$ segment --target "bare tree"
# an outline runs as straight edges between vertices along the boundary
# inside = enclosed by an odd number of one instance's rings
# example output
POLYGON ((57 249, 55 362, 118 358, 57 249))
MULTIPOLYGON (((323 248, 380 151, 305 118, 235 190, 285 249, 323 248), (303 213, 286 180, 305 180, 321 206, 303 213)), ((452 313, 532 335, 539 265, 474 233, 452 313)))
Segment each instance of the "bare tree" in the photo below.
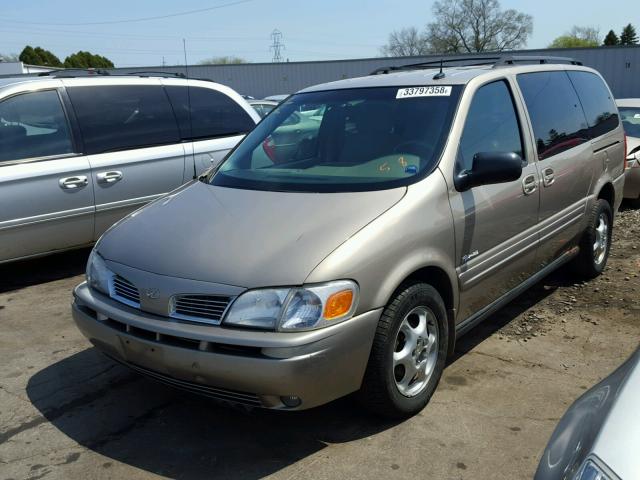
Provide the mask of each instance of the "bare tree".
POLYGON ((380 49, 382 56, 413 56, 424 55, 430 53, 429 46, 424 34, 420 33, 416 27, 410 27, 395 31, 389 35, 388 43, 380 49))
POLYGON ((532 16, 512 9, 502 10, 498 0, 462 0, 442 1, 434 2, 433 9, 435 21, 428 24, 426 36, 432 51, 443 53, 476 52, 512 50, 524 46, 533 29, 532 16))

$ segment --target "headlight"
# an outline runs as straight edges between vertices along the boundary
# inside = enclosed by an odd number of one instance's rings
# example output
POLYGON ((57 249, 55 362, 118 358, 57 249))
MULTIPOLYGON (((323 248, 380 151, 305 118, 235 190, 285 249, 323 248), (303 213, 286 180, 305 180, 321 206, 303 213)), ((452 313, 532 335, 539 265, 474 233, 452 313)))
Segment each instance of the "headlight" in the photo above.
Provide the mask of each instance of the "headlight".
POLYGON ((617 476, 608 473, 605 468, 601 466, 592 458, 587 458, 580 468, 577 474, 574 478, 576 480, 612 480, 617 479, 617 476))
POLYGON ((296 288, 263 289, 249 291, 241 295, 232 305, 224 320, 224 324, 239 326, 285 331, 296 331, 317 329, 338 323, 352 317, 357 307, 359 292, 358 286, 354 281, 342 280, 325 284, 296 288))
POLYGON ((86 276, 89 286, 105 294, 109 294, 109 286, 112 275, 111 271, 107 268, 103 258, 98 254, 94 248, 91 253, 88 260, 86 270, 86 276))

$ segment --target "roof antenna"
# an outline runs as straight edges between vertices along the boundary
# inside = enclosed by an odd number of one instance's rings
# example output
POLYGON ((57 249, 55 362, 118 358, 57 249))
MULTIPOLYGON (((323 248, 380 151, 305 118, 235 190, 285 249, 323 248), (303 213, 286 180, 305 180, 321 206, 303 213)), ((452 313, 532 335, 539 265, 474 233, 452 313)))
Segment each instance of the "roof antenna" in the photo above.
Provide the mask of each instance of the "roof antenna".
POLYGON ((443 58, 441 58, 440 61, 440 71, 436 74, 433 77, 434 80, 438 80, 443 78, 445 77, 445 73, 443 71, 443 58))
POLYGON ((185 66, 185 70, 187 85, 187 103, 188 109, 189 131, 191 147, 191 156, 193 163, 193 179, 194 181, 197 177, 195 147, 193 140, 192 110, 191 108, 190 85, 190 79, 188 71, 188 67, 186 47, 186 41, 183 37, 183 49, 185 66))

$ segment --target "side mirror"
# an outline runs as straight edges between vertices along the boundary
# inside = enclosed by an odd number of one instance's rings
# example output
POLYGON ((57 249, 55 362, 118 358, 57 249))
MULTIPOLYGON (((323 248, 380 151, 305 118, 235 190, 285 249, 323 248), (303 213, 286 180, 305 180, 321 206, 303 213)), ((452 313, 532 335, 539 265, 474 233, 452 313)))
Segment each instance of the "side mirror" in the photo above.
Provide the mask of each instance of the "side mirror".
POLYGON ((522 168, 523 160, 518 154, 511 152, 481 152, 474 155, 471 170, 464 170, 457 174, 454 182, 457 190, 462 192, 478 186, 485 185, 503 183, 514 181, 519 179, 522 173, 522 168))

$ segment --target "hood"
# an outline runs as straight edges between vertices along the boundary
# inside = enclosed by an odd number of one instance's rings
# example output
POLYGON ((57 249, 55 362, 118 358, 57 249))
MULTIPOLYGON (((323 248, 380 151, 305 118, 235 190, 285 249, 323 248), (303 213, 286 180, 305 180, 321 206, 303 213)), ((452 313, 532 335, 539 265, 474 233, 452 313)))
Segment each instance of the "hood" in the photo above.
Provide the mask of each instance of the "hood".
POLYGON ((336 193, 293 193, 258 191, 211 186, 200 182, 195 182, 133 213, 103 235, 96 248, 105 259, 157 274, 251 288, 266 286, 302 284, 311 271, 331 252, 359 230, 398 202, 406 193, 406 187, 381 191, 336 193))

